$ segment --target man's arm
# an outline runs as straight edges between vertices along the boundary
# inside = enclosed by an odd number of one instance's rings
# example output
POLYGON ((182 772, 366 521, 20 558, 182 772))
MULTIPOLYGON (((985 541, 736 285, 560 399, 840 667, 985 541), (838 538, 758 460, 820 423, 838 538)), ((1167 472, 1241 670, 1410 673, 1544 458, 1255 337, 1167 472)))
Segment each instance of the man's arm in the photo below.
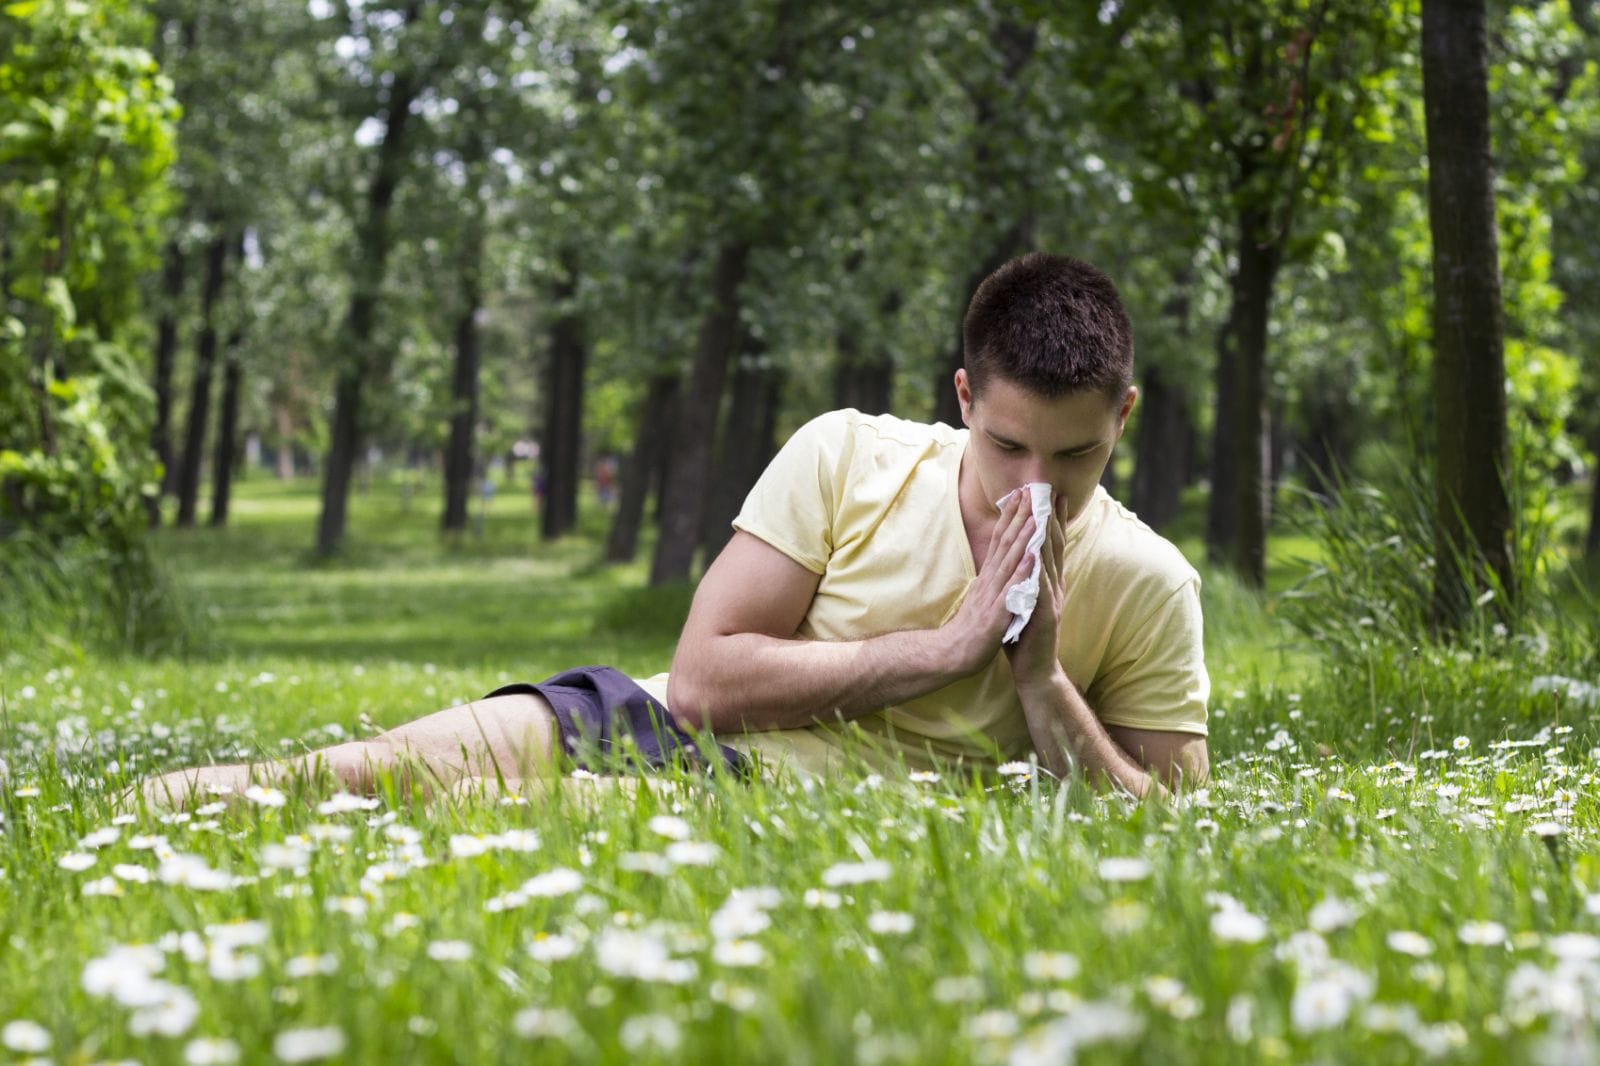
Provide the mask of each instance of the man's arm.
POLYGON ((1062 673, 1040 683, 1017 686, 1024 714, 1042 766, 1061 777, 1077 769, 1095 786, 1112 785, 1136 796, 1202 784, 1210 771, 1206 737, 1194 734, 1103 725, 1074 684, 1062 673))
POLYGON ((1024 550, 1032 519, 1026 510, 1012 505, 997 523, 984 565, 952 620, 940 628, 890 633, 852 641, 799 640, 795 636, 821 578, 755 536, 739 531, 708 569, 696 593, 673 659, 667 701, 673 717, 684 727, 726 731, 800 728, 818 721, 852 718, 927 694, 978 670, 993 658, 1010 615, 1004 605, 1005 589, 1030 569, 1024 550))
POLYGON ((1043 551, 1047 565, 1041 567, 1039 600, 1034 613, 1016 645, 1008 649, 1017 690, 1028 728, 1042 766, 1061 777, 1078 769, 1096 788, 1110 784, 1137 796, 1202 783, 1210 770, 1205 737, 1195 734, 1104 725, 1064 670, 1057 655, 1064 593, 1065 538, 1059 515, 1053 518, 1043 551))

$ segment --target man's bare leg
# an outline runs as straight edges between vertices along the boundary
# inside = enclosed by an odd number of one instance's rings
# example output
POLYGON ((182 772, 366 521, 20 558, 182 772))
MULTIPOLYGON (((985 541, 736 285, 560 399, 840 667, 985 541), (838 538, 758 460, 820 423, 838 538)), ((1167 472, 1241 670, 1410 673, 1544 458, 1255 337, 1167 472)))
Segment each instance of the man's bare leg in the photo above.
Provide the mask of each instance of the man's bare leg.
POLYGON ((361 795, 373 792, 380 772, 389 772, 401 786, 428 795, 472 778, 508 781, 539 778, 548 772, 553 762, 557 729, 549 704, 537 694, 514 694, 480 700, 435 712, 369 739, 342 743, 282 761, 210 766, 177 770, 151 778, 140 785, 146 801, 155 806, 183 806, 219 795, 241 794, 252 784, 272 786, 293 777, 328 772, 341 787, 361 795))

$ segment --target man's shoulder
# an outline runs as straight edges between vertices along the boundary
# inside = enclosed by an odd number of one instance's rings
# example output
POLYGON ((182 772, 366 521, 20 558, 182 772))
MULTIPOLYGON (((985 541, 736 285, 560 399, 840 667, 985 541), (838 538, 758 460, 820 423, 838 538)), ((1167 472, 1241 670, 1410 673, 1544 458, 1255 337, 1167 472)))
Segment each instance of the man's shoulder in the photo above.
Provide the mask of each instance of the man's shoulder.
POLYGON ((843 408, 824 413, 811 419, 802 430, 824 436, 846 437, 852 436, 889 445, 923 447, 929 444, 957 444, 962 438, 962 432, 942 423, 927 423, 910 420, 887 414, 867 414, 853 408, 843 408))
POLYGON ((1101 489, 1092 504, 1100 509, 1100 520, 1093 547, 1094 564, 1105 579, 1132 585, 1148 596, 1159 596, 1200 580, 1196 569, 1176 546, 1144 522, 1133 512, 1101 489))

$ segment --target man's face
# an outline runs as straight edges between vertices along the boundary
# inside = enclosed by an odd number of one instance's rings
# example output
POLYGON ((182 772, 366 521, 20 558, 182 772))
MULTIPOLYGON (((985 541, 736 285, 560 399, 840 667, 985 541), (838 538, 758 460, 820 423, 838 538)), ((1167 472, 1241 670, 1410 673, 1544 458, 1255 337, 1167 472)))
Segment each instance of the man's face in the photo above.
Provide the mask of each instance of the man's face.
POLYGON ((1136 400, 1137 390, 1130 387, 1118 403, 1100 391, 1078 392, 1047 400, 1002 377, 991 377, 980 396, 974 396, 964 369, 956 372, 956 385, 964 422, 971 431, 968 453, 989 506, 1020 485, 1030 482, 1050 483, 1057 499, 1067 498, 1066 520, 1074 518, 1091 498, 1136 400))

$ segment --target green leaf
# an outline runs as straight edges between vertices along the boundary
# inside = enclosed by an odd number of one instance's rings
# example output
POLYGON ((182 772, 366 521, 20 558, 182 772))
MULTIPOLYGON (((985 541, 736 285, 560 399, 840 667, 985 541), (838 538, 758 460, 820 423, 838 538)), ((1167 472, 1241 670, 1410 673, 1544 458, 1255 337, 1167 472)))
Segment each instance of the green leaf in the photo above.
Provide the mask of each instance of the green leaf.
POLYGON ((25 19, 32 17, 42 5, 42 0, 19 0, 17 2, 7 5, 4 10, 7 15, 14 18, 25 19))
POLYGON ((56 275, 46 279, 44 285, 45 302, 54 313, 60 324, 66 328, 70 328, 76 324, 76 309, 74 300, 64 278, 56 275))

